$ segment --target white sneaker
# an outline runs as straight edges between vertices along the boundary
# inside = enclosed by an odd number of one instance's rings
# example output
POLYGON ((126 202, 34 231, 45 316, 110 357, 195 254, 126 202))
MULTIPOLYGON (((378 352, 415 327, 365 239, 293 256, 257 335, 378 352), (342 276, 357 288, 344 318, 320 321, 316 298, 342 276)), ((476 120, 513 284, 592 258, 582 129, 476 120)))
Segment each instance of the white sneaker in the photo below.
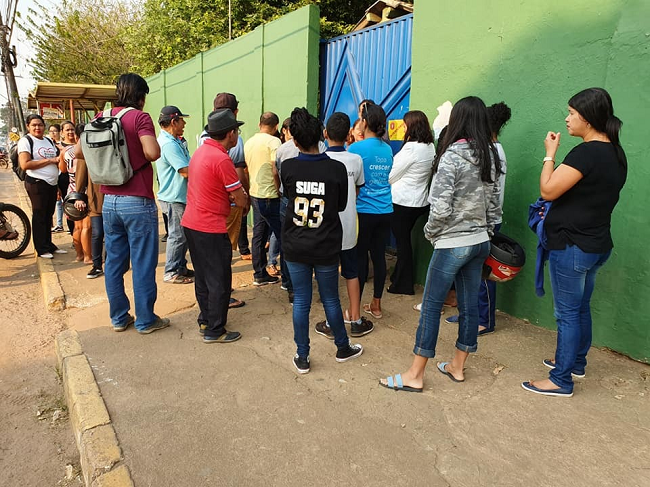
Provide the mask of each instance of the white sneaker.
POLYGON ((51 259, 53 258, 53 254, 48 252, 49 253, 40 254, 39 257, 47 259, 51 259))
POLYGON ((69 252, 65 250, 57 248, 58 249, 54 250, 54 254, 66 254, 69 252))

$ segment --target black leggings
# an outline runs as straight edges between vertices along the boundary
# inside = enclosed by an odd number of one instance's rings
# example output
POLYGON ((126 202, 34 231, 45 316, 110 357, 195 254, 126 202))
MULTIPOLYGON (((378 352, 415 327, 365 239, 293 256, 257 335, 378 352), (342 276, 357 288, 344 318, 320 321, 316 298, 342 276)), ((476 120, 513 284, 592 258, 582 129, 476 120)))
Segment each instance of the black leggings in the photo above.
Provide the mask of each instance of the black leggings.
POLYGON ((368 251, 373 262, 374 274, 374 298, 381 299, 386 278, 385 248, 388 242, 390 235, 390 224, 391 214, 370 214, 358 213, 359 231, 357 243, 357 252, 359 269, 360 296, 363 295, 364 286, 368 276, 368 251))
POLYGON ((52 242, 51 228, 53 215, 55 210, 57 197, 57 187, 51 185, 44 181, 27 176, 25 180, 25 188, 31 201, 32 209, 32 232, 34 247, 38 255, 54 252, 57 248, 52 242))
POLYGON ((391 229, 396 241, 397 251, 397 261, 393 272, 391 276, 391 285, 387 291, 397 294, 414 295, 414 273, 413 252, 411 238, 411 233, 416 222, 422 215, 428 214, 429 210, 429 206, 421 207, 409 207, 393 204, 393 212, 391 220, 391 229))

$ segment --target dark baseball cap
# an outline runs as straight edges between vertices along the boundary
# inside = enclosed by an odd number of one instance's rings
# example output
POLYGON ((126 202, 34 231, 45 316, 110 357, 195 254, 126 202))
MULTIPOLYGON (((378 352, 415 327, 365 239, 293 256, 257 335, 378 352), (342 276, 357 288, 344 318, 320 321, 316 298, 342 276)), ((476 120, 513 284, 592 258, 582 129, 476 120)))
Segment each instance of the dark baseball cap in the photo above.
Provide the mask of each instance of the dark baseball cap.
POLYGON ((245 123, 241 121, 237 121, 233 111, 227 108, 221 108, 223 109, 218 109, 210 113, 208 117, 206 129, 207 133, 211 135, 224 133, 236 128, 237 128, 245 123))
POLYGON ((189 115, 183 113, 178 107, 174 106, 166 106, 162 108, 159 118, 159 123, 169 121, 177 117, 189 117, 189 115))
POLYGON ((234 112, 238 109, 238 101, 234 94, 224 92, 216 95, 213 104, 214 111, 223 108, 227 108, 234 112))

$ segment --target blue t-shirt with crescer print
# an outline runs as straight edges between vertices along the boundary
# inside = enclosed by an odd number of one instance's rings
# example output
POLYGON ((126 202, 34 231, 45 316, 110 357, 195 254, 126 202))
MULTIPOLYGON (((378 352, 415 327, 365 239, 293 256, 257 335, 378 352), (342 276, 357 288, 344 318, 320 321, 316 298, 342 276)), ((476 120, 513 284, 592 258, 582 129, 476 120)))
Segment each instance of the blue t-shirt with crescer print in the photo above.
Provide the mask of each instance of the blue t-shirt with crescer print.
POLYGON ((365 184, 360 190, 357 200, 357 213, 368 214, 388 214, 393 212, 391 187, 388 181, 393 162, 393 154, 390 146, 379 138, 370 138, 356 142, 349 146, 348 152, 360 155, 363 160, 363 164, 365 184))

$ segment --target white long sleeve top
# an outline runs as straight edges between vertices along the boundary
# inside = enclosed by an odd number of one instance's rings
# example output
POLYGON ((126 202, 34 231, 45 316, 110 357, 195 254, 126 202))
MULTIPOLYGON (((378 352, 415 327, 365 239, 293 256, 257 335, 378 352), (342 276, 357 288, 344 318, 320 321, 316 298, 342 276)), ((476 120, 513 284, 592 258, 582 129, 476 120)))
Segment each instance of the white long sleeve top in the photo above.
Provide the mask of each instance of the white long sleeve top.
POLYGON ((433 161, 435 156, 435 145, 416 142, 406 142, 402 148, 394 157, 393 166, 389 176, 389 182, 391 186, 392 200, 394 204, 409 207, 422 207, 427 206, 428 202, 429 183, 431 178, 433 161))

